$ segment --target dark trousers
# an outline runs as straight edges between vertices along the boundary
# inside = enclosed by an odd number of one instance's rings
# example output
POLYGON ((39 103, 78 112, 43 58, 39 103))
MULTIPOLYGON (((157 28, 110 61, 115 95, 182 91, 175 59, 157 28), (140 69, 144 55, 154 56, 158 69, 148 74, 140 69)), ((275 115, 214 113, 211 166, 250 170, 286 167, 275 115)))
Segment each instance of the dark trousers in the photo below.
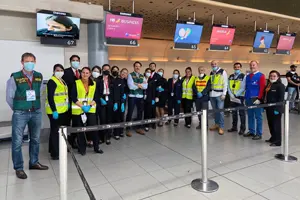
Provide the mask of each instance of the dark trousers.
POLYGON ((59 118, 55 120, 54 118, 53 120, 52 114, 48 114, 48 117, 50 121, 50 127, 49 144, 49 152, 52 158, 53 157, 59 157, 59 133, 58 133, 60 125, 61 126, 68 126, 68 112, 64 112, 66 113, 59 114, 59 118))
MULTIPOLYGON (((70 133, 72 134, 68 135, 68 141, 70 145, 74 148, 76 147, 76 141, 75 143, 77 135, 77 134, 70 133)), ((66 116, 66 120, 67 126, 71 126, 72 122, 71 124, 72 120, 72 110, 71 108, 67 111, 66 116)))
MULTIPOLYGON (((156 118, 156 106, 151 104, 153 103, 152 102, 144 101, 144 119, 151 119, 156 118)), ((150 125, 153 126, 156 124, 154 123, 150 124, 146 124, 145 127, 149 127, 150 125)))
MULTIPOLYGON (((232 127, 233 129, 237 129, 238 119, 238 113, 239 111, 240 121, 241 119, 240 129, 241 131, 245 131, 246 129, 246 119, 245 110, 241 110, 237 111, 232 111, 232 127)), ((231 102, 231 107, 236 108, 234 107, 239 107, 244 106, 244 101, 245 100, 241 99, 241 104, 235 102, 231 102)))
MULTIPOLYGON (((208 110, 208 102, 206 101, 204 101, 200 99, 196 99, 195 104, 196 102, 196 108, 197 112, 203 110, 208 110)), ((198 115, 199 122, 200 128, 201 126, 201 115, 198 115)))
MULTIPOLYGON (((93 139, 93 143, 94 149, 95 151, 99 149, 99 138, 97 130, 92 132, 86 132, 88 133, 83 132, 77 133, 78 151, 80 153, 85 153, 86 151, 87 142, 86 139, 86 135, 91 135, 91 136, 93 139)), ((97 115, 94 113, 88 113, 86 114, 87 118, 86 126, 92 126, 97 125, 97 115)), ((72 118, 72 126, 75 127, 83 127, 85 126, 82 121, 81 116, 82 115, 73 115, 72 118)))
POLYGON ((268 123, 269 128, 271 136, 270 141, 275 144, 281 145, 282 138, 281 137, 281 120, 282 114, 280 113, 277 115, 274 114, 274 108, 268 108, 267 107, 266 112, 268 123))
MULTIPOLYGON (((114 112, 113 113, 113 123, 119 123, 124 122, 124 113, 126 111, 122 112, 121 111, 121 104, 118 105, 118 110, 114 112)), ((121 134, 122 132, 123 134, 123 128, 117 128, 113 130, 114 137, 115 136, 120 136, 121 134)))
MULTIPOLYGON (((144 100, 143 98, 129 97, 128 100, 128 110, 126 118, 126 122, 132 121, 132 117, 135 106, 137 107, 137 120, 142 120, 144 107, 144 100)), ((131 127, 127 127, 128 131, 130 128, 131 127)), ((135 127, 138 128, 142 128, 140 127, 135 127)))
MULTIPOLYGON (((109 124, 113 122, 113 114, 114 116, 113 108, 113 104, 109 102, 107 105, 103 106, 101 106, 99 114, 100 120, 100 124, 102 125, 109 124)), ((102 142, 106 142, 106 140, 110 140, 112 134, 112 130, 111 129, 108 129, 100 131, 100 139, 102 142)))
MULTIPOLYGON (((186 99, 182 99, 182 100, 183 105, 184 113, 190 113, 192 112, 193 104, 193 100, 186 99)), ((186 117, 185 120, 185 125, 191 125, 191 117, 186 117)))
MULTIPOLYGON (((180 108, 181 104, 178 104, 177 100, 175 98, 172 98, 168 99, 168 116, 177 115, 180 113, 180 108)), ((179 119, 175 119, 174 122, 177 123, 179 122, 179 119)))

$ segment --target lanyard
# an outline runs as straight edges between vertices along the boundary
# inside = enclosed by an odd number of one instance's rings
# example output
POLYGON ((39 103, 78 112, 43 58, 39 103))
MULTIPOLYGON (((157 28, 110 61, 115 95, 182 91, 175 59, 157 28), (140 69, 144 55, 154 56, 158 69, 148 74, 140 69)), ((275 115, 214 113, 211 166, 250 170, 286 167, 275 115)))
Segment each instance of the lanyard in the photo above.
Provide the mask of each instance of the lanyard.
POLYGON ((107 77, 104 81, 105 86, 106 90, 106 94, 107 96, 109 92, 108 91, 109 86, 108 85, 108 79, 107 77))
POLYGON ((54 76, 64 87, 65 93, 67 93, 67 85, 63 79, 60 79, 54 76))
POLYGON ((186 77, 186 88, 187 88, 190 78, 188 80, 186 77))
MULTIPOLYGON (((86 85, 82 82, 83 85, 85 89, 86 93, 87 96, 89 92, 89 84, 86 88, 86 85)), ((82 80, 81 79, 81 81, 82 81, 82 80)))
MULTIPOLYGON (((32 89, 32 83, 29 78, 25 75, 23 71, 22 72, 24 77, 30 88, 31 91, 32 89)), ((34 76, 32 73, 32 80, 34 80, 34 76)))
POLYGON ((177 81, 178 80, 173 80, 172 83, 172 93, 174 90, 174 86, 177 81))

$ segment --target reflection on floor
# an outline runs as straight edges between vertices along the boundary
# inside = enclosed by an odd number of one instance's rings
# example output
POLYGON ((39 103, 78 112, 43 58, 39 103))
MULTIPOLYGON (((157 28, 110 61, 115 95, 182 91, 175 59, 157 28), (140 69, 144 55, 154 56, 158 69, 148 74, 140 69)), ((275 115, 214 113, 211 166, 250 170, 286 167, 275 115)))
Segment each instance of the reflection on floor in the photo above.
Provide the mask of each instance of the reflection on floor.
MULTIPOLYGON (((120 141, 113 141, 111 146, 101 146, 105 153, 101 155, 94 154, 91 148, 85 157, 77 155, 79 163, 97 199, 108 200, 136 200, 140 199, 151 200, 246 200, 291 200, 300 199, 300 162, 292 164, 278 161, 274 159, 274 155, 281 152, 281 148, 268 146, 264 141, 255 141, 239 136, 235 133, 226 133, 223 137, 214 132, 209 132, 208 140, 209 176, 221 186, 217 192, 209 194, 198 193, 189 186, 192 180, 201 176, 200 137, 200 132, 195 129, 197 122, 195 117, 193 127, 189 129, 184 128, 182 121, 179 127, 167 126, 150 131, 146 136, 135 135, 131 138, 125 138, 120 141)), ((49 160, 46 143, 41 144, 40 162, 50 166, 50 170, 45 172, 33 171, 28 171, 28 146, 23 147, 23 152, 28 180, 22 180, 16 179, 12 166, 9 144, 0 142, 0 196, 0 200, 14 200, 18 199, 29 200, 59 200, 59 162, 49 160)), ((69 200, 87 200, 88 198, 74 165, 69 156, 68 177, 69 200)), ((290 115, 291 123, 290 152, 300 159, 299 115, 290 115)), ((264 139, 270 138, 266 121, 264 127, 264 139)), ((230 119, 226 118, 226 128, 230 128, 230 119)))

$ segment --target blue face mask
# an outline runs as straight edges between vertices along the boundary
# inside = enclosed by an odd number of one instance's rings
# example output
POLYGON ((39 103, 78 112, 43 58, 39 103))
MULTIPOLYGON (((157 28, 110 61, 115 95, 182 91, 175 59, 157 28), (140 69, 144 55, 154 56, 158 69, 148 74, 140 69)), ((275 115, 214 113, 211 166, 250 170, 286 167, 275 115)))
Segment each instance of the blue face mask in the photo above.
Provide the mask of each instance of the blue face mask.
POLYGON ((238 74, 242 71, 239 70, 234 70, 235 74, 238 74))
POLYGON ((212 71, 217 71, 218 67, 216 66, 212 68, 214 70, 212 71))
POLYGON ((24 64, 24 68, 25 70, 30 72, 33 71, 34 67, 35 67, 35 63, 33 62, 25 62, 24 64))
POLYGON ((151 75, 151 73, 147 72, 146 74, 145 72, 145 75, 148 79, 151 75))
POLYGON ((160 71, 160 72, 157 73, 162 77, 163 76, 163 72, 160 71))
POLYGON ((72 60, 71 65, 74 69, 78 69, 80 65, 80 62, 76 61, 73 61, 72 60))

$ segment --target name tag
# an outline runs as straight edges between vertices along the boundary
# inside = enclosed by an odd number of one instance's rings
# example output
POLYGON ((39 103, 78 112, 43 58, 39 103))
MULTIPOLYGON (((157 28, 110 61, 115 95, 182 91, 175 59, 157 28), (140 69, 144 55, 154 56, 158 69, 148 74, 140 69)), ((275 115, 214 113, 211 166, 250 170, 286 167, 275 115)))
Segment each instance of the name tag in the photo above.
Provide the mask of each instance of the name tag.
POLYGON ((171 94, 172 98, 174 95, 173 91, 171 94))
POLYGON ((27 90, 26 93, 26 101, 35 101, 36 99, 36 94, 34 90, 27 90))
POLYGON ((109 100, 109 96, 105 96, 105 101, 108 101, 109 100))

